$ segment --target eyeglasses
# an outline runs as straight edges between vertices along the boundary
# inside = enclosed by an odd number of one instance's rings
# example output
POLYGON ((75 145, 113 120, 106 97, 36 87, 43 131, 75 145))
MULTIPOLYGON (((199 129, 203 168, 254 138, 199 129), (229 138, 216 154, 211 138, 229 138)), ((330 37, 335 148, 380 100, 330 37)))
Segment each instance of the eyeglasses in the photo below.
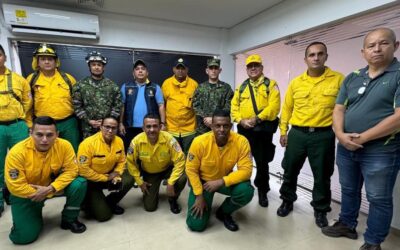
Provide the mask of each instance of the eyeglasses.
POLYGON ((116 132, 118 128, 113 126, 103 125, 105 126, 101 126, 107 131, 109 131, 116 132))

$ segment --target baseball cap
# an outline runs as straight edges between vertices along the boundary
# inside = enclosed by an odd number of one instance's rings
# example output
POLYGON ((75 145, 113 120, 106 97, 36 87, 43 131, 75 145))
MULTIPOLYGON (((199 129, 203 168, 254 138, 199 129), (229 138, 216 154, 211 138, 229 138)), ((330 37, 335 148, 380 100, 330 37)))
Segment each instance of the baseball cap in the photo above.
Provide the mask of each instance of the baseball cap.
POLYGON ((262 64, 262 59, 260 55, 256 54, 251 54, 253 55, 248 56, 246 60, 246 66, 250 64, 251 63, 257 63, 262 64))

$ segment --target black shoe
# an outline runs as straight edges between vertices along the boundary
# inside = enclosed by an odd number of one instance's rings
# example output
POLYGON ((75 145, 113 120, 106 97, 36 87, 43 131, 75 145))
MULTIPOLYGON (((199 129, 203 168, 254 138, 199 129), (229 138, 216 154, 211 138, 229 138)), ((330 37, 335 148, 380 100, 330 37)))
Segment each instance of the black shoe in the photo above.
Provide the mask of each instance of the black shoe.
POLYGON ((0 208, 0 216, 1 218, 3 211, 4 213, 4 207, 2 205, 0 208))
POLYGON ((224 223, 225 228, 226 228, 231 231, 237 231, 239 228, 235 221, 233 219, 231 215, 223 213, 222 209, 219 208, 216 213, 216 215, 217 219, 218 219, 224 223))
POLYGON ((73 233, 82 233, 86 231, 86 226, 82 223, 77 220, 77 219, 75 221, 71 222, 62 221, 61 224, 61 228, 65 230, 69 230, 73 233))
POLYGON ((111 205, 111 210, 113 214, 118 215, 122 215, 124 212, 125 211, 124 208, 123 208, 118 205, 113 205, 112 207, 111 205))
POLYGON ((267 195, 267 192, 262 191, 258 190, 259 205, 262 207, 268 207, 269 203, 267 195))
POLYGON ((328 226, 321 229, 323 230, 321 230, 324 235, 331 237, 346 237, 352 239, 357 239, 358 237, 356 230, 349 227, 340 221, 336 221, 332 226, 328 226))
POLYGON ((175 214, 179 214, 181 212, 181 208, 179 204, 178 203, 176 198, 172 198, 174 199, 170 199, 168 200, 170 205, 170 211, 175 214))
POLYGON ((293 202, 291 202, 283 200, 282 204, 281 205, 278 209, 277 211, 277 215, 281 217, 286 217, 293 209, 293 202))
POLYGON ((321 228, 328 226, 328 221, 326 215, 326 213, 324 212, 315 211, 314 213, 315 221, 316 225, 321 228))
POLYGON ((364 243, 360 248, 359 250, 381 250, 381 248, 380 244, 376 245, 373 245, 368 243, 364 243))

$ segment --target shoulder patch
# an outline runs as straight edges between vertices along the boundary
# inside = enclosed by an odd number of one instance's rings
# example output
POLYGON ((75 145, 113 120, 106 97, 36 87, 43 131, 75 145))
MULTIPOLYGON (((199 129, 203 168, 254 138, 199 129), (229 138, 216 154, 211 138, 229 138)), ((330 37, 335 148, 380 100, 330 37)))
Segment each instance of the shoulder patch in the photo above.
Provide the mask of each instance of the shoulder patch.
POLYGON ((189 162, 193 161, 195 157, 192 153, 188 153, 188 160, 189 162))
POLYGON ((129 146, 127 150, 127 154, 133 154, 134 152, 134 150, 132 146, 129 146))
POLYGON ((14 180, 18 178, 19 174, 19 170, 15 169, 11 169, 10 171, 9 169, 9 174, 10 178, 14 180))
POLYGON ((182 150, 178 142, 176 141, 175 141, 172 146, 173 146, 174 150, 177 152, 181 152, 182 150))
POLYGON ((81 155, 79 158, 79 163, 85 163, 87 160, 87 156, 81 155))

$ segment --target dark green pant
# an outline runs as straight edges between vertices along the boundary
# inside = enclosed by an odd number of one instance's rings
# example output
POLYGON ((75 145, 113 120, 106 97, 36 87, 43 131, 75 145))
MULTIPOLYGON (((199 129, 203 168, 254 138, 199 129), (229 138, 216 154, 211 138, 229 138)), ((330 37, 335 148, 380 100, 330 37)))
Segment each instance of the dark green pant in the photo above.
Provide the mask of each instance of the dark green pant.
POLYGON ((28 128, 25 122, 21 120, 15 123, 8 125, 0 125, 0 207, 3 207, 4 200, 3 198, 4 178, 4 172, 5 160, 8 149, 12 148, 15 144, 27 138, 29 134, 28 128))
POLYGON ((192 142, 196 136, 196 133, 194 133, 194 134, 182 137, 173 137, 177 140, 186 156, 187 155, 192 142))
MULTIPOLYGON (((152 174, 147 173, 143 171, 142 173, 144 181, 149 183, 152 185, 148 189, 150 194, 144 194, 143 197, 144 209, 149 212, 155 211, 158 207, 159 193, 160 185, 163 179, 169 179, 172 172, 173 167, 171 166, 170 168, 160 173, 152 174)), ((187 178, 185 174, 182 174, 178 179, 174 185, 174 188, 176 196, 174 198, 178 199, 181 192, 184 188, 187 182, 187 178)))
POLYGON ((132 187, 134 183, 133 177, 126 171, 122 175, 122 191, 112 192, 106 196, 104 194, 102 190, 108 188, 109 182, 96 182, 88 181, 88 186, 85 200, 86 212, 91 216, 98 221, 102 222, 111 219, 113 214, 110 206, 116 205, 127 193, 132 187))
POLYGON ((335 136, 332 130, 319 131, 313 132, 305 132, 293 127, 289 132, 288 137, 288 144, 285 151, 284 158, 282 162, 282 166, 284 170, 283 183, 280 189, 280 198, 287 201, 294 202, 297 198, 296 192, 298 176, 307 156, 308 158, 314 178, 314 184, 312 193, 313 199, 311 203, 315 211, 328 212, 331 210, 330 204, 331 202, 331 191, 330 187, 331 183, 330 179, 334 170, 335 144, 335 136))
MULTIPOLYGON (((13 195, 10 196, 13 225, 9 237, 14 244, 28 244, 34 242, 38 237, 43 226, 42 213, 42 209, 44 205, 44 201, 40 202, 34 202, 26 198, 20 198, 13 195)), ((87 186, 86 178, 78 177, 70 183, 64 190, 64 194, 66 197, 66 203, 62 212, 62 220, 64 221, 71 222, 77 219, 80 211, 80 207, 85 195, 87 186)))
POLYGON ((56 122, 56 126, 59 132, 59 136, 64 139, 68 140, 72 145, 76 154, 77 150, 78 152, 78 148, 80 141, 80 136, 79 132, 77 119, 73 116, 69 118, 58 122, 56 122))
MULTIPOLYGON (((224 201, 220 207, 225 214, 230 214, 248 204, 252 200, 254 193, 254 189, 251 184, 249 180, 229 187, 222 187, 218 190, 216 192, 229 196, 224 201)), ((188 203, 188 210, 186 222, 189 228, 193 231, 198 231, 200 232, 205 230, 207 226, 211 212, 213 199, 215 192, 209 193, 211 192, 203 191, 203 196, 207 204, 207 210, 203 212, 203 216, 201 218, 197 218, 192 215, 191 208, 195 202, 196 197, 193 192, 192 187, 189 194, 188 203)))

